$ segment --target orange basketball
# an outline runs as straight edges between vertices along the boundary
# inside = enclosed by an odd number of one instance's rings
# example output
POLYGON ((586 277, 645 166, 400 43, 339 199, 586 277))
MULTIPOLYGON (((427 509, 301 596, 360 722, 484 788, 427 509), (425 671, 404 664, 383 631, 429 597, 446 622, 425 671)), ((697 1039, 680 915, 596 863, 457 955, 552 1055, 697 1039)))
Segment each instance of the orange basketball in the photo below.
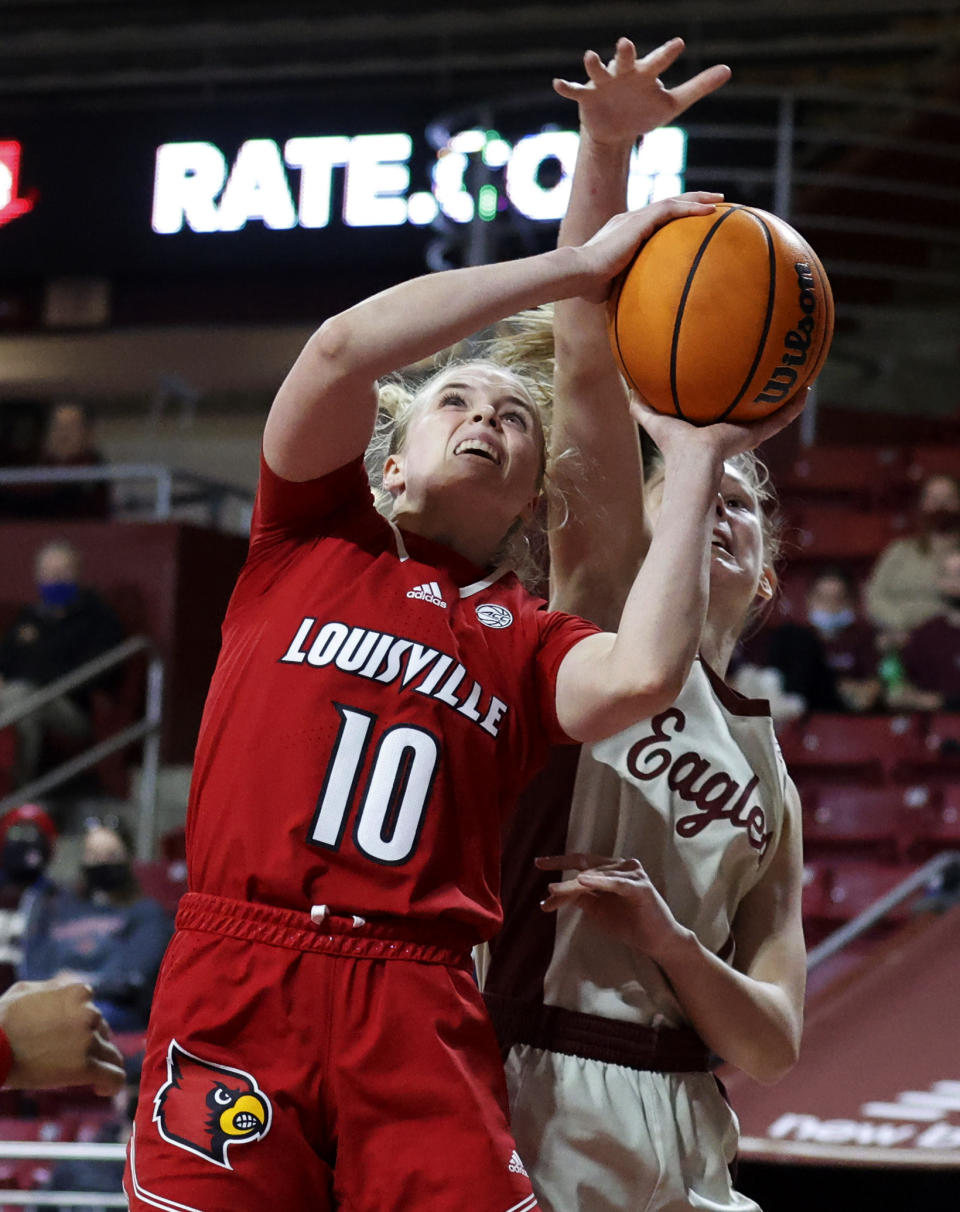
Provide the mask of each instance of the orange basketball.
POLYGON ((702 425, 725 419, 751 422, 773 412, 815 378, 824 363, 833 334, 834 309, 831 289, 822 265, 808 243, 786 223, 769 212, 724 202, 712 214, 675 219, 653 234, 618 281, 608 306, 608 328, 614 354, 626 379, 653 408, 702 425))

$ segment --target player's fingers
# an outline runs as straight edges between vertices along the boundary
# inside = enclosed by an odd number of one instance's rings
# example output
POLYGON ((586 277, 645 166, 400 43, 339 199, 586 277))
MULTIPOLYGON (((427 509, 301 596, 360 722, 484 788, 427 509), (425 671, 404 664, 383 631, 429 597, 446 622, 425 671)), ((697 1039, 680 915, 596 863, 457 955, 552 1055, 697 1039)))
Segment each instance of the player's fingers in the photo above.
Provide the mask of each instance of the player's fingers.
POLYGON ((685 49, 684 39, 676 36, 650 52, 639 61, 638 66, 647 74, 658 75, 672 65, 685 49))
POLYGON ((542 870, 575 870, 580 871, 609 864, 618 862, 618 860, 609 856, 581 853, 577 852, 556 856, 544 856, 535 858, 535 865, 542 870))
POLYGON ((84 1084, 90 1084, 98 1095, 105 1096, 111 1096, 123 1088, 126 1079, 122 1065, 91 1057, 88 1061, 84 1084))
POLYGON ((588 86, 558 78, 555 78, 552 83, 554 91, 563 98, 578 102, 581 96, 586 92, 590 91, 588 86))
POLYGON ((620 37, 617 42, 614 56, 609 65, 609 69, 614 75, 624 74, 633 70, 637 61, 636 49, 634 43, 626 37, 620 37))
POLYGON ((595 85, 605 81, 608 77, 608 72, 600 56, 595 51, 589 50, 585 53, 583 60, 585 70, 589 78, 595 85))
POLYGON ((677 107, 677 113, 681 113, 705 96, 721 87, 728 82, 732 74, 731 69, 725 65, 715 65, 674 88, 670 90, 670 95, 677 107))
POLYGON ((619 894, 624 894, 633 890, 645 880, 645 874, 640 870, 620 870, 614 871, 590 870, 580 874, 577 878, 580 885, 591 890, 619 894))
POLYGON ((88 1050, 88 1055, 103 1061, 123 1066, 123 1056, 109 1036, 109 1029, 104 1025, 103 1029, 95 1033, 88 1050))
POLYGON ((554 911, 564 905, 582 903, 595 895, 593 891, 578 884, 574 880, 562 885, 552 886, 546 897, 540 903, 540 908, 545 912, 554 911))
POLYGON ((79 979, 74 975, 64 972, 56 975, 50 979, 49 984, 65 990, 71 1000, 81 1003, 93 998, 93 989, 89 984, 79 979))

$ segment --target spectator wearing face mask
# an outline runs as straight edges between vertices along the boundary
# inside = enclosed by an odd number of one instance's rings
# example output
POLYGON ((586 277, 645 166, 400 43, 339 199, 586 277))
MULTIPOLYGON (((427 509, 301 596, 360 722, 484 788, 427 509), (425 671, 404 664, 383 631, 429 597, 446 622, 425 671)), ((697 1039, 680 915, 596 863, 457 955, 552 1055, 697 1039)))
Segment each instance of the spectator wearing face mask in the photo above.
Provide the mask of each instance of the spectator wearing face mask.
POLYGON ((902 652, 903 669, 908 681, 925 699, 920 705, 932 710, 960 710, 960 550, 949 553, 943 558, 936 584, 940 595, 940 612, 915 629, 911 634, 902 652))
MULTIPOLYGON (((22 608, 9 629, 0 638, 0 710, 14 707, 35 691, 120 643, 125 636, 117 616, 93 589, 80 583, 80 558, 75 546, 64 540, 55 540, 40 547, 35 560, 36 600, 22 608)), ((38 771, 44 736, 49 731, 83 742, 91 733, 90 694, 95 685, 104 685, 116 678, 114 672, 55 699, 16 722, 18 744, 13 774, 14 787, 27 783, 38 771)))
POLYGON ((20 974, 22 979, 37 980, 63 975, 84 981, 93 988, 94 1001, 113 1031, 136 1031, 145 1030, 155 980, 173 925, 158 901, 143 896, 132 867, 132 844, 123 823, 115 819, 89 822, 84 840, 81 881, 77 892, 63 890, 51 901, 43 926, 26 940, 20 974))
POLYGON ((954 476, 938 474, 930 477, 922 484, 917 505, 915 534, 891 542, 879 557, 871 573, 866 591, 866 603, 869 616, 882 633, 881 644, 884 649, 900 648, 911 631, 941 611, 942 606, 937 581, 938 567, 949 552, 960 549, 960 483, 954 476))
POLYGON ((12 984, 22 959, 23 942, 32 922, 42 914, 42 905, 55 892, 55 887, 45 874, 57 837, 56 826, 48 814, 37 804, 23 804, 0 817, 0 994, 12 984))
POLYGON ((851 711, 868 711, 878 706, 882 697, 883 684, 878 672, 880 659, 875 628, 858 614, 856 588, 852 579, 841 569, 830 568, 822 571, 812 583, 807 598, 807 620, 819 636, 827 666, 832 673, 837 694, 845 707, 851 711))

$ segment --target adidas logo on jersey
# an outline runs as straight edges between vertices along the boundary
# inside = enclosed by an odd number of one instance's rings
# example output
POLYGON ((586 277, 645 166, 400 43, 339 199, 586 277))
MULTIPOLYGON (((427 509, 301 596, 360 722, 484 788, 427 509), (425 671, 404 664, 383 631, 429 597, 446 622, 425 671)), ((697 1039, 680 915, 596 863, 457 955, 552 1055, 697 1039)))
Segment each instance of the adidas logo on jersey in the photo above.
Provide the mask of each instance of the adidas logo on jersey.
POLYGON ((447 604, 442 597, 442 592, 438 584, 435 582, 424 583, 408 591, 406 596, 409 598, 427 601, 442 608, 447 608, 447 604))
POLYGON ((508 1166, 509 1173, 519 1174, 528 1177, 527 1172, 517 1151, 513 1150, 508 1166))

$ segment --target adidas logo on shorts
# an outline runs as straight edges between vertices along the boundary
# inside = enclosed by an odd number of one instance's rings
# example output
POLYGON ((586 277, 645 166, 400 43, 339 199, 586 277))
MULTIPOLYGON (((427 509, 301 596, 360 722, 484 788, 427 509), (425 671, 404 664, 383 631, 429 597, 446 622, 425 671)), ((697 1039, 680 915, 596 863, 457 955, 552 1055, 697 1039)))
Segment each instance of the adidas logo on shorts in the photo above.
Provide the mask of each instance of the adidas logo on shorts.
POLYGON ((422 600, 427 601, 442 608, 447 608, 447 604, 442 597, 442 592, 436 581, 419 585, 407 592, 407 598, 422 600))
POLYGON ((519 1174, 528 1177, 527 1172, 517 1151, 513 1150, 508 1166, 509 1173, 519 1174))

